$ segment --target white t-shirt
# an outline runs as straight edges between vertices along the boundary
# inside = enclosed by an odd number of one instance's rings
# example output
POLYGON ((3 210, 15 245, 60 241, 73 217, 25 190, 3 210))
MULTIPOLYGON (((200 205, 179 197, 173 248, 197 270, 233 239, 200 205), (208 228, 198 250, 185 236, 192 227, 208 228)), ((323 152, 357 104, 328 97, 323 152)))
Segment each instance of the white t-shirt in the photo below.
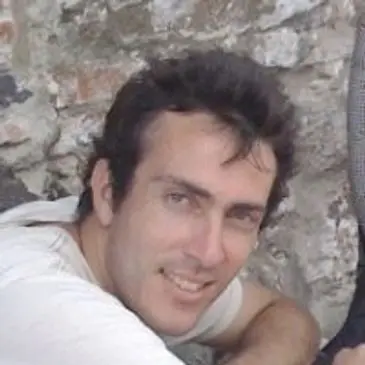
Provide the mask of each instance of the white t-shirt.
POLYGON ((76 243, 66 231, 56 226, 40 226, 26 227, 25 225, 34 222, 69 222, 73 220, 78 197, 68 197, 53 202, 41 201, 24 204, 0 214, 0 364, 15 365, 143 365, 147 364, 170 365, 182 365, 181 361, 167 349, 184 342, 196 341, 213 337, 227 328, 237 314, 242 302, 242 290, 240 281, 236 278, 206 312, 201 318, 195 328, 182 337, 159 337, 140 320, 138 316, 126 308, 114 297, 101 289, 76 243))

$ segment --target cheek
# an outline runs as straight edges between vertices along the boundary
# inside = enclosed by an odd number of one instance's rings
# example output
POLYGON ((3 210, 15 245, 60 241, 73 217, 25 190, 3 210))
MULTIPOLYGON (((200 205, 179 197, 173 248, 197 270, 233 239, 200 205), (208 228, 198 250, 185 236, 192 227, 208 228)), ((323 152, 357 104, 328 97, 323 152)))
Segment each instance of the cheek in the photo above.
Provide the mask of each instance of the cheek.
POLYGON ((257 239, 257 234, 248 235, 240 234, 236 233, 233 237, 232 235, 226 239, 226 250, 227 260, 231 269, 236 271, 242 268, 246 263, 250 255, 254 250, 256 245, 257 239))
POLYGON ((144 244, 143 237, 143 229, 135 225, 130 224, 130 222, 122 219, 117 219, 114 223, 109 232, 109 240, 107 249, 107 253, 109 264, 107 267, 110 268, 113 279, 120 284, 127 278, 131 281, 136 281, 143 271, 147 266, 146 258, 148 255, 148 246, 144 244))
POLYGON ((120 216, 114 226, 110 237, 111 249, 109 254, 111 262, 113 262, 113 270, 130 278, 136 280, 143 280, 143 278, 157 272, 166 253, 170 252, 169 248, 173 245, 176 228, 161 218, 161 215, 152 210, 146 209, 136 211, 126 219, 120 216))
POLYGON ((193 215, 183 214, 178 214, 169 211, 164 207, 158 204, 149 211, 149 215, 144 218, 143 233, 148 241, 150 246, 162 253, 178 247, 182 247, 186 242, 190 242, 192 238, 196 236, 199 229, 199 223, 193 215))
POLYGON ((110 239, 107 255, 107 270, 112 283, 112 290, 117 297, 128 306, 132 307, 137 305, 151 278, 154 270, 154 261, 151 257, 150 253, 144 248, 140 238, 136 235, 132 235, 129 231, 127 236, 125 232, 115 231, 113 235, 110 239))
POLYGON ((120 226, 116 227, 110 240, 110 245, 111 249, 110 252, 111 258, 120 270, 137 271, 137 269, 142 270, 147 264, 147 259, 150 255, 149 251, 150 249, 148 238, 148 232, 140 227, 131 227, 130 225, 126 227, 120 226))

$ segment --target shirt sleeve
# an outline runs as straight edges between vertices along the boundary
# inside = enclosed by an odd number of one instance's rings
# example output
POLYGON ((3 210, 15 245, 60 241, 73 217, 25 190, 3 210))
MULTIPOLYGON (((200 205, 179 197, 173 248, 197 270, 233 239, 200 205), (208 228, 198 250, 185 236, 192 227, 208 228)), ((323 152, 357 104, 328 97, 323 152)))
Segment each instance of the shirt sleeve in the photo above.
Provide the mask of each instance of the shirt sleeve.
POLYGON ((224 332, 230 325, 238 314, 243 302, 243 295, 242 280, 236 277, 212 304, 202 316, 193 329, 184 335, 177 337, 167 337, 166 340, 170 347, 186 342, 203 342, 213 338, 224 332))
POLYGON ((0 364, 59 365, 144 365, 148 364, 171 365, 183 365, 183 363, 168 350, 162 340, 154 333, 135 315, 120 304, 115 298, 89 283, 69 275, 59 273, 58 275, 21 280, 13 283, 0 290, 0 364))

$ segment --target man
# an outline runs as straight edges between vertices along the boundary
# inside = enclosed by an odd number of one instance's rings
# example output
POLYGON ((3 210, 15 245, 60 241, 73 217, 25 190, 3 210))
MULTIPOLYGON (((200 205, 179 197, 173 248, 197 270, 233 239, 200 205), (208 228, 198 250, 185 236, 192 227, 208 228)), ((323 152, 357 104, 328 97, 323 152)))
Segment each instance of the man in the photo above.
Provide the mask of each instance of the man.
POLYGON ((155 60, 130 79, 119 91, 107 116, 102 135, 96 139, 94 152, 89 161, 84 178, 84 191, 79 199, 69 197, 53 202, 38 202, 26 204, 4 213, 0 219, 3 227, 0 232, 0 362, 5 364, 70 365, 88 364, 129 365, 143 364, 176 365, 182 363, 167 349, 184 342, 195 341, 210 345, 230 355, 226 364, 263 365, 310 364, 318 347, 318 331, 313 317, 290 300, 253 282, 243 282, 238 275, 249 254, 257 245, 258 234, 281 199, 286 182, 293 172, 294 126, 293 109, 274 81, 252 59, 217 50, 205 52, 188 52, 180 57, 155 60))
POLYGON ((353 348, 345 348, 339 351, 336 355, 334 359, 333 365, 361 365, 365 364, 365 346, 364 344, 360 344, 353 348))

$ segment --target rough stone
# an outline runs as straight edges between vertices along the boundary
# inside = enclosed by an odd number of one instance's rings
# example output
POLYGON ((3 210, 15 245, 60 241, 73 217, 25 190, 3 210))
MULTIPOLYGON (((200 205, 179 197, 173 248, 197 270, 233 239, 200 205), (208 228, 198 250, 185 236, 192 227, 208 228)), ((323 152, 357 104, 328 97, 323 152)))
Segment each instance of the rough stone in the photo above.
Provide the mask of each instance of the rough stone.
POLYGON ((0 41, 8 44, 12 42, 15 36, 15 26, 13 20, 11 19, 2 18, 1 20, 0 18, 0 41))
POLYGON ((323 27, 314 31, 311 31, 307 38, 310 43, 310 47, 312 50, 302 64, 307 65, 315 63, 325 63, 337 60, 342 60, 348 58, 352 51, 353 47, 353 28, 348 24, 340 22, 337 22, 334 28, 323 27))
POLYGON ((155 31, 166 30, 170 28, 175 24, 178 19, 191 14, 197 1, 198 0, 187 0, 183 2, 178 0, 174 0, 167 2, 163 0, 152 0, 151 4, 152 24, 155 31))
POLYGON ((26 101, 31 95, 32 97, 32 92, 26 89, 20 90, 19 89, 14 78, 11 74, 4 72, 2 75, 0 72, 0 106, 3 108, 9 107, 13 103, 22 103, 26 101))
POLYGON ((0 212, 5 211, 5 210, 16 206, 19 204, 39 199, 39 196, 31 193, 23 182, 15 176, 11 169, 6 167, 2 164, 0 164, 0 212))
POLYGON ((173 350, 174 353, 187 364, 196 365, 203 365, 214 364, 214 354, 209 347, 201 346, 194 344, 188 344, 184 345, 176 346, 173 350))
POLYGON ((268 67, 280 67, 289 68, 294 66, 299 60, 299 53, 300 47, 299 43, 300 39, 299 35, 292 29, 284 27, 276 30, 257 35, 254 39, 254 43, 257 45, 254 48, 254 56, 256 60, 268 67))
POLYGON ((25 169, 44 160, 50 147, 58 138, 59 129, 56 123, 56 113, 52 106, 44 102, 41 98, 34 97, 25 101, 21 104, 12 104, 4 110, 2 120, 0 124, 0 152, 5 163, 17 170, 25 169))
POLYGON ((298 14, 310 11, 317 7, 319 5, 323 4, 326 0, 276 0, 274 7, 274 11, 270 14, 263 14, 257 22, 257 26, 262 30, 265 30, 269 28, 274 27, 280 24, 298 14))
POLYGON ((60 156, 56 159, 50 161, 47 166, 47 170, 42 188, 42 194, 49 198, 53 199, 71 194, 76 195, 81 194, 81 183, 80 179, 75 179, 75 176, 80 176, 82 172, 81 165, 82 167, 82 161, 76 154, 69 154, 64 156, 60 156))
POLYGON ((81 104, 100 101, 100 100, 111 99, 117 89, 124 81, 126 73, 126 63, 109 66, 99 63, 95 64, 86 62, 86 63, 74 65, 59 65, 53 70, 49 81, 53 83, 49 85, 52 89, 53 95, 55 99, 54 101, 56 108, 63 108, 71 104, 81 104))
POLYGON ((113 11, 117 12, 126 8, 127 7, 134 7, 140 5, 142 5, 144 1, 142 0, 123 0, 125 1, 117 0, 107 0, 106 2, 109 8, 113 11))
POLYGON ((73 115, 69 113, 60 114, 58 121, 60 123, 62 130, 61 136, 50 151, 50 155, 53 157, 64 156, 72 154, 77 155, 83 155, 80 151, 90 145, 93 136, 99 133, 104 117, 104 113, 90 110, 83 115, 73 115))
POLYGON ((305 172, 292 180, 291 187, 290 202, 284 202, 273 225, 269 226, 262 236, 262 245, 258 253, 254 254, 249 267, 263 282, 280 290, 301 303, 305 303, 317 317, 320 323, 327 323, 323 328, 323 338, 330 338, 340 327, 346 315, 348 307, 348 301, 343 299, 351 297, 354 289, 354 272, 357 260, 357 226, 348 201, 348 188, 344 168, 333 173, 333 180, 328 180, 326 174, 315 176, 316 186, 312 184, 313 177, 308 178, 305 172))

